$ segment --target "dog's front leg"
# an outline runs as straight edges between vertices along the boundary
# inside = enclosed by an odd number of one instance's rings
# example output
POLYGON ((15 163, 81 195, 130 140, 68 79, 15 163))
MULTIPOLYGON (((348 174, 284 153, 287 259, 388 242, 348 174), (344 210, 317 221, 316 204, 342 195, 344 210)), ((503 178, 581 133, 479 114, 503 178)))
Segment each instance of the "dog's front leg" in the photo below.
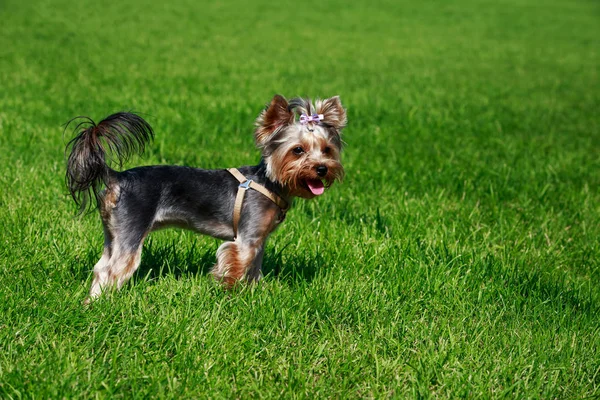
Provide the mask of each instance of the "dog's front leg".
POLYGON ((222 244, 217 251, 217 262, 211 272, 214 278, 222 283, 227 287, 231 287, 238 281, 245 277, 249 280, 257 280, 260 276, 260 272, 264 250, 263 249, 263 242, 252 241, 246 243, 242 238, 238 237, 235 241, 222 244))
POLYGON ((262 264, 264 252, 264 243, 258 253, 252 262, 250 266, 245 275, 246 280, 251 283, 258 282, 263 277, 262 270, 262 264))

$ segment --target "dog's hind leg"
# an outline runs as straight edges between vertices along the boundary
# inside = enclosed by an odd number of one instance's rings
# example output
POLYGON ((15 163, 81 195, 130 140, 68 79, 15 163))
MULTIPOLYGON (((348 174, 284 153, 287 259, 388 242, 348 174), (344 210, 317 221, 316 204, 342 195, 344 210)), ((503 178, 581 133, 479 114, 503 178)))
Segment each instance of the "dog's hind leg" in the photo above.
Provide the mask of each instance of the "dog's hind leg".
POLYGON ((138 219, 133 220, 128 217, 122 218, 123 222, 118 225, 119 229, 115 230, 115 238, 113 245, 111 257, 107 265, 108 281, 110 285, 119 289, 128 281, 138 268, 140 264, 143 243, 147 235, 151 229, 152 222, 150 218, 142 218, 138 215, 138 219))
POLYGON ((140 264, 143 244, 143 239, 135 246, 123 245, 116 249, 115 250, 110 260, 108 267, 108 275, 109 283, 118 289, 122 287, 131 277, 138 268, 140 264))
POLYGON ((110 259, 106 262, 104 258, 106 252, 94 268, 94 279, 90 291, 89 298, 85 301, 88 303, 99 296, 102 292, 108 288, 114 288, 119 289, 128 281, 140 265, 144 236, 137 244, 132 246, 131 243, 121 242, 114 239, 109 249, 110 259))
POLYGON ((116 208, 109 209, 105 207, 102 211, 105 236, 105 250, 102 257, 94 268, 94 279, 90 291, 90 300, 96 298, 107 288, 121 288, 130 278, 139 267, 143 243, 152 225, 151 216, 141 217, 134 219, 124 210, 120 210, 116 208))
POLYGON ((128 281, 140 265, 143 243, 142 239, 136 246, 132 246, 122 243, 117 243, 113 242, 110 259, 106 263, 102 258, 98 263, 94 269, 94 280, 91 287, 88 302, 99 296, 102 292, 108 288, 114 288, 119 289, 128 281))
POLYGON ((101 257, 94 267, 93 271, 94 273, 94 277, 90 291, 89 298, 85 300, 87 304, 91 299, 98 297, 102 291, 102 287, 108 283, 108 266, 113 250, 113 236, 106 224, 104 224, 104 249, 101 257))

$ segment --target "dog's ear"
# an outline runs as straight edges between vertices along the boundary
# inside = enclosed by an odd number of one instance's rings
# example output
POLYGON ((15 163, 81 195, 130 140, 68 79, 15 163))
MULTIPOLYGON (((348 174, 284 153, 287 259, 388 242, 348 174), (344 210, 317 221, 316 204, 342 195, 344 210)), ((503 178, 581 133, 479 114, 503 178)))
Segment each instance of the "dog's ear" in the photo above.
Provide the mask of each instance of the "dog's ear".
POLYGON ((275 131, 276 131, 282 127, 293 123, 294 119, 294 114, 288 108, 288 102, 282 95, 275 95, 268 106, 265 109, 258 117, 256 121, 255 142, 258 147, 264 147, 275 131))
POLYGON ((335 96, 316 103, 317 114, 322 114, 324 123, 335 128, 338 132, 346 126, 347 122, 346 112, 342 105, 341 101, 339 96, 335 96))

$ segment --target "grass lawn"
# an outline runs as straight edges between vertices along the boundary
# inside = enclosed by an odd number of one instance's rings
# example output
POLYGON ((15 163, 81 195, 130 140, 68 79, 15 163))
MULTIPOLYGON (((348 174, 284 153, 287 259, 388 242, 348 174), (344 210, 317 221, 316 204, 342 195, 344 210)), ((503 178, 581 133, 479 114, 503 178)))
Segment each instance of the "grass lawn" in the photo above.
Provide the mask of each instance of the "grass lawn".
POLYGON ((0 398, 6 398, 493 398, 586 398, 600 395, 600 3, 589 0, 328 1, 315 3, 158 1, 123 0, 119 2, 6 0, 0 2, 0 398), (344 135, 346 180, 313 202, 298 201, 267 245, 263 283, 226 293, 207 276, 220 241, 177 230, 155 232, 146 243, 140 269, 129 286, 86 307, 81 306, 91 283, 91 269, 102 253, 102 230, 97 213, 78 218, 65 186, 63 122, 80 114, 98 120, 117 110, 139 110, 156 130, 156 139, 143 158, 134 158, 127 166, 164 163, 219 168, 258 163, 252 136, 254 118, 275 93, 320 97, 340 94, 350 121, 344 135))

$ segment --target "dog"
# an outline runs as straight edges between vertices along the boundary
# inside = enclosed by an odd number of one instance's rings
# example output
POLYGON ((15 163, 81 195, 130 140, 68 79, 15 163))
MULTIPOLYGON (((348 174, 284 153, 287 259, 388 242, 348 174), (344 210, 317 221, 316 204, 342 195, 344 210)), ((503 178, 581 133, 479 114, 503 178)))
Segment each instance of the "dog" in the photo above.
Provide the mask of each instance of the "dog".
POLYGON ((97 124, 87 117, 77 117, 68 122, 65 129, 73 122, 78 122, 75 128, 76 136, 66 145, 67 163, 66 182, 71 196, 82 212, 95 208, 99 208, 104 234, 104 246, 102 256, 93 269, 94 276, 87 303, 96 298, 107 288, 120 288, 129 280, 140 264, 143 242, 151 231, 169 227, 180 227, 225 240, 217 251, 215 264, 210 273, 228 289, 240 281, 256 282, 262 277, 261 267, 266 239, 283 220, 295 197, 310 199, 323 194, 334 182, 343 180, 344 171, 340 158, 343 145, 341 133, 347 122, 346 112, 338 96, 313 102, 305 97, 288 100, 277 94, 260 114, 255 123, 254 140, 262 155, 258 165, 227 169, 207 170, 183 166, 162 165, 138 167, 119 172, 109 167, 113 160, 120 166, 133 154, 140 153, 155 136, 151 126, 136 113, 120 112, 109 116, 97 124))

